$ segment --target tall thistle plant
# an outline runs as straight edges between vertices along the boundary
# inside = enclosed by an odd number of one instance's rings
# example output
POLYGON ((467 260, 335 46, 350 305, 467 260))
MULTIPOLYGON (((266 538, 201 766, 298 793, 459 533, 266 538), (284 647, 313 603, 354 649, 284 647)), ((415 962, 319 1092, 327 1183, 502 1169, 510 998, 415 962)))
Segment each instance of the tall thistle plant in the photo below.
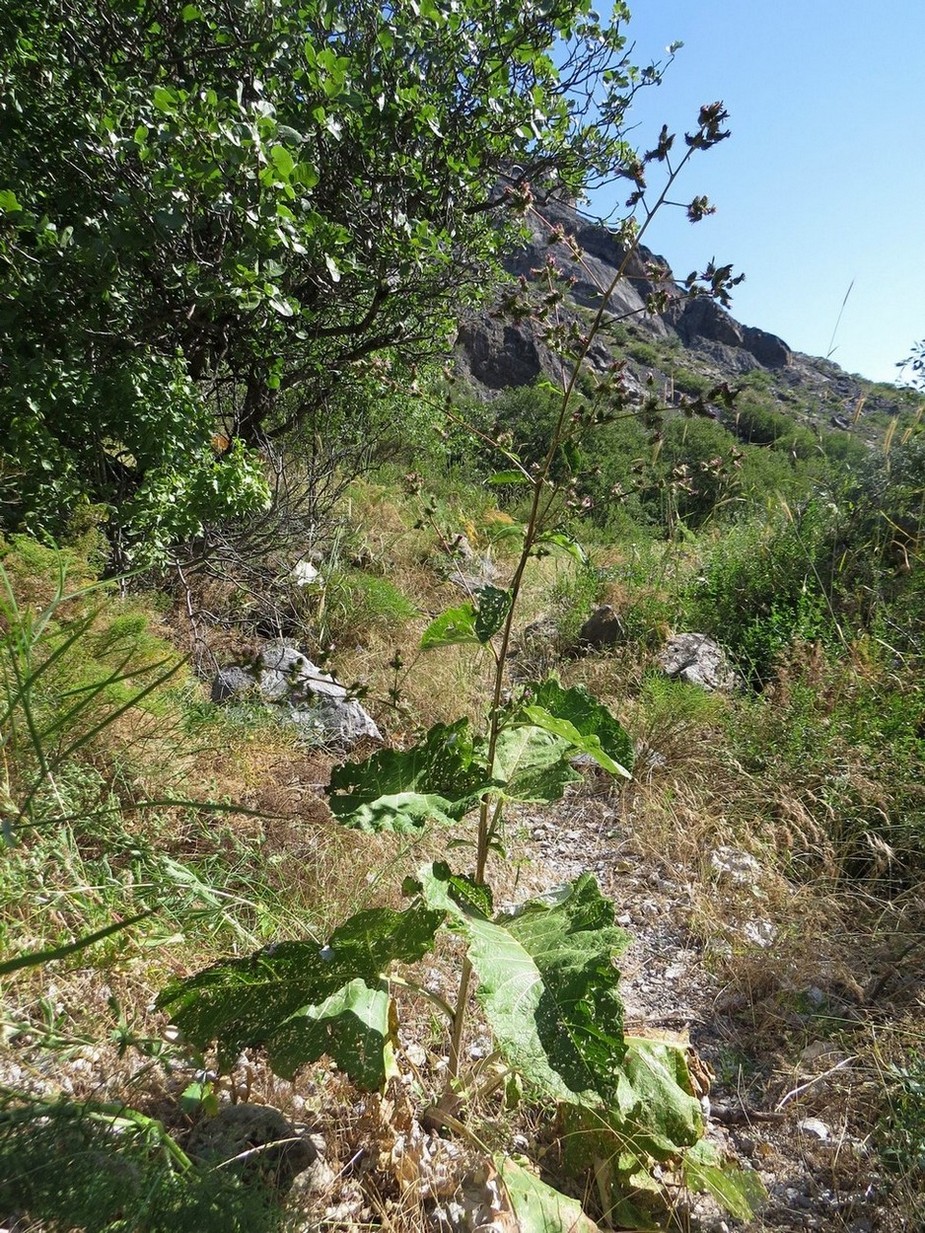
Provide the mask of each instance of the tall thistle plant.
MULTIPOLYGON (((407 907, 364 910, 338 926, 322 947, 312 940, 282 942, 244 958, 227 960, 167 987, 157 1001, 196 1047, 217 1043, 220 1065, 230 1066, 243 1048, 262 1046, 272 1071, 290 1079, 306 1064, 328 1054, 361 1088, 378 1089, 395 1073, 397 1007, 392 992, 398 969, 419 962, 445 931, 461 940, 465 949, 453 1005, 422 991, 445 1014, 450 1041, 448 1078, 434 1115, 448 1125, 464 1128, 467 1087, 462 1047, 472 985, 504 1063, 537 1100, 558 1106, 570 1140, 582 1144, 576 1168, 596 1158, 610 1163, 597 1173, 609 1218, 627 1227, 652 1227, 651 1203, 664 1205, 676 1184, 710 1190, 735 1215, 748 1219, 761 1189, 752 1176, 729 1165, 705 1139, 704 1116, 687 1071, 684 1050, 669 1043, 626 1037, 616 958, 630 941, 591 874, 499 912, 487 879, 490 853, 500 849, 503 814, 509 803, 554 803, 581 777, 574 764, 579 754, 619 780, 632 775, 633 741, 615 716, 581 687, 566 688, 555 678, 512 685, 507 672, 518 604, 530 560, 559 548, 579 555, 582 549, 551 522, 559 491, 553 477, 575 468, 581 434, 595 419, 652 413, 654 404, 632 402, 616 365, 578 410, 579 379, 590 377, 585 361, 604 324, 611 295, 631 267, 646 229, 692 155, 723 140, 726 114, 720 104, 703 108, 681 158, 672 163, 673 137, 664 129, 654 150, 627 164, 645 220, 621 233, 625 254, 589 328, 584 333, 557 319, 553 286, 538 313, 564 364, 558 411, 542 464, 530 469, 515 453, 502 448, 506 468, 492 482, 522 486, 530 495, 519 555, 507 587, 487 586, 432 621, 421 639, 425 652, 465 642, 483 648, 491 675, 491 702, 483 728, 474 730, 467 718, 435 725, 410 750, 387 749, 334 768, 329 787, 330 810, 341 824, 371 832, 415 833, 432 824, 452 830, 472 812, 478 818, 472 865, 465 872, 434 861, 404 885, 407 907), (645 172, 653 164, 666 168, 665 185, 652 206, 646 206, 645 172)), ((591 1228, 577 1206, 501 1155, 495 1162, 524 1228, 591 1228)), ((688 287, 725 299, 730 270, 712 268, 688 287)), ((710 210, 704 197, 687 207, 693 221, 710 210)), ((528 185, 520 185, 522 207, 535 208, 528 185)), ((531 310, 511 303, 519 316, 531 310)))

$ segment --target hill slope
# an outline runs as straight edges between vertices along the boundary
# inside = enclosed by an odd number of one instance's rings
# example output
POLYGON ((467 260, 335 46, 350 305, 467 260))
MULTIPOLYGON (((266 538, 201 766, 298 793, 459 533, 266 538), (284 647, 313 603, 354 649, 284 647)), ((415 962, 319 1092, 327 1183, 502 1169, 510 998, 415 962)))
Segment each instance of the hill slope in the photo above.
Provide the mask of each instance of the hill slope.
MULTIPOLYGON (((910 405, 910 392, 848 374, 834 362, 793 351, 784 340, 757 327, 741 324, 712 297, 687 298, 665 259, 642 246, 628 258, 616 234, 566 202, 552 197, 529 215, 529 241, 506 262, 509 274, 534 286, 551 256, 569 285, 558 318, 589 325, 623 261, 626 275, 609 297, 604 322, 587 358, 592 369, 602 371, 616 359, 625 361, 629 380, 641 389, 652 377, 671 403, 684 393, 700 392, 723 382, 762 390, 768 408, 786 412, 797 423, 818 433, 853 432, 869 445, 875 444, 892 417, 910 405)), ((546 329, 531 319, 504 319, 499 313, 472 313, 460 323, 456 349, 457 365, 462 375, 486 398, 503 389, 528 385, 544 376, 555 380, 561 366, 546 341, 546 329)))

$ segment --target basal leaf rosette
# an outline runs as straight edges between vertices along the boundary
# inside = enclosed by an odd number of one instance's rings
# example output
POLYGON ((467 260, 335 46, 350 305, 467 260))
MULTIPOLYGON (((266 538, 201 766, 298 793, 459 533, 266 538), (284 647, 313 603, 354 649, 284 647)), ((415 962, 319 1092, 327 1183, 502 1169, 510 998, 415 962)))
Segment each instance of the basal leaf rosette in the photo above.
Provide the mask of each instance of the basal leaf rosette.
POLYGON ((393 1037, 391 1000, 385 978, 392 963, 415 963, 431 948, 444 913, 416 902, 403 911, 380 907, 355 914, 331 934, 326 946, 312 940, 287 941, 266 947, 246 958, 225 960, 166 987, 157 999, 157 1008, 168 1013, 190 1043, 203 1050, 216 1041, 221 1068, 233 1061, 243 1049, 262 1047, 274 1072, 290 1080, 299 1068, 327 1054, 363 1089, 380 1088, 391 1068, 393 1037))

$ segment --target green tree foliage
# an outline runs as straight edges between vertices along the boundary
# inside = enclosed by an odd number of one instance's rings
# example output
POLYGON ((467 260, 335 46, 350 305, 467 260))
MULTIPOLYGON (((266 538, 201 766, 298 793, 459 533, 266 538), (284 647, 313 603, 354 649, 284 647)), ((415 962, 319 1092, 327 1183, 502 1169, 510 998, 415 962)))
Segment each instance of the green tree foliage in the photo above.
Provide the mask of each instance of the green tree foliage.
POLYGON ((658 75, 629 68, 618 25, 602 27, 587 0, 556 0, 544 5, 468 0, 453 4, 263 0, 231 6, 210 0, 178 6, 155 0, 12 1, 0 37, 0 328, 5 336, 0 379, 3 496, 8 523, 59 534, 65 511, 80 492, 112 507, 114 522, 157 551, 172 540, 195 534, 203 520, 256 507, 267 497, 251 448, 306 421, 347 371, 402 360, 412 363, 440 346, 455 300, 480 289, 525 200, 526 182, 558 182, 570 190, 619 170, 630 157, 619 132, 626 103, 639 83, 658 75))

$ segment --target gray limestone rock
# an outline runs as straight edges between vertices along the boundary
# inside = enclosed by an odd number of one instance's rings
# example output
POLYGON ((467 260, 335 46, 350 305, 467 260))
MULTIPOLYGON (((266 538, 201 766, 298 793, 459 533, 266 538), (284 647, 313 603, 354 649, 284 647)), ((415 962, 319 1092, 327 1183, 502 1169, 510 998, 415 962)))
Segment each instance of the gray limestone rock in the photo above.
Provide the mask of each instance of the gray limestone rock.
POLYGON ((730 664, 723 648, 708 636, 698 633, 682 633, 674 636, 668 640, 659 657, 660 666, 667 676, 700 686, 708 691, 732 692, 741 686, 741 680, 730 664))
POLYGON ((254 673, 245 667, 237 665, 232 665, 219 670, 212 682, 210 698, 213 703, 221 703, 234 699, 240 699, 256 689, 257 683, 254 673))
POLYGON ((347 689, 313 663, 293 645, 284 641, 267 643, 253 667, 233 666, 220 670, 212 684, 211 698, 215 703, 242 697, 253 690, 265 702, 284 708, 289 721, 321 741, 347 748, 364 738, 382 739, 378 726, 356 699, 349 696, 347 689))

